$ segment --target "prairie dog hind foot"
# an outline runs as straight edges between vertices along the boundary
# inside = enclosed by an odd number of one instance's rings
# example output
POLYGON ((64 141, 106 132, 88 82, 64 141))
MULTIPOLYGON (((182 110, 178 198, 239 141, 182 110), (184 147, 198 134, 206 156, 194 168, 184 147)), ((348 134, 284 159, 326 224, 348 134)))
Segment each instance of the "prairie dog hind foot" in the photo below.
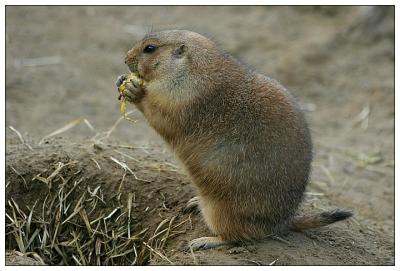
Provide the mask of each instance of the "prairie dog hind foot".
POLYGON ((189 242, 189 246, 188 250, 192 249, 194 251, 200 250, 204 250, 214 248, 232 243, 232 242, 222 240, 220 237, 201 237, 199 238, 193 239, 193 240, 189 242))

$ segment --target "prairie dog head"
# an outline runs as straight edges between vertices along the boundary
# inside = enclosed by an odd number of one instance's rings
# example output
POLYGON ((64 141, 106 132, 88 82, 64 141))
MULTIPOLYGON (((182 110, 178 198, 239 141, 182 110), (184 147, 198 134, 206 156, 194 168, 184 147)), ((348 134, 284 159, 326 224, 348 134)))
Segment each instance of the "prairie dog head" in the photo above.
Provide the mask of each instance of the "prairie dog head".
POLYGON ((217 57, 218 51, 213 42, 199 34, 193 32, 181 30, 169 30, 148 34, 145 38, 136 44, 132 49, 128 51, 125 61, 131 71, 137 73, 145 80, 150 92, 157 89, 158 95, 170 96, 170 98, 179 99, 190 99, 198 90, 205 89, 209 75, 219 69, 213 60, 217 57))

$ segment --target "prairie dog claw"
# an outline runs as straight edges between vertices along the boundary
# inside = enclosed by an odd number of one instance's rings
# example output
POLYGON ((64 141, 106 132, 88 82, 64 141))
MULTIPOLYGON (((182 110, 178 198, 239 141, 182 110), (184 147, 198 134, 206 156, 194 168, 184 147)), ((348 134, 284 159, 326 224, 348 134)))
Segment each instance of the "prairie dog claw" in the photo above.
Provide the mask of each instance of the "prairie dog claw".
POLYGON ((121 75, 120 75, 115 83, 117 87, 120 87, 127 78, 127 75, 125 74, 121 75))
POLYGON ((189 242, 189 250, 192 249, 193 251, 210 249, 229 244, 231 242, 224 241, 222 240, 218 237, 202 237, 193 240, 189 242))
POLYGON ((183 210, 184 213, 191 212, 193 212, 198 213, 199 211, 198 207, 199 203, 199 197, 197 196, 195 197, 194 197, 188 201, 184 209, 183 210))

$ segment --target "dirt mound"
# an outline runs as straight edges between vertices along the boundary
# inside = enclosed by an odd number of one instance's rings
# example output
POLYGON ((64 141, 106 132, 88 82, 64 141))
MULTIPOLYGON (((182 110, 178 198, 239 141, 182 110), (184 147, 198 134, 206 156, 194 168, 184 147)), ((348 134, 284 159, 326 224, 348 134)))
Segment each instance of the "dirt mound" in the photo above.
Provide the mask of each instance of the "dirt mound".
MULTIPOLYGON (((198 214, 186 214, 182 211, 186 203, 194 194, 187 178, 178 171, 176 166, 170 163, 166 155, 152 148, 143 149, 133 146, 119 146, 114 141, 99 145, 89 142, 73 143, 61 138, 47 141, 41 146, 36 146, 31 150, 18 142, 16 137, 7 141, 6 166, 7 237, 6 244, 8 250, 16 249, 24 254, 32 254, 48 265, 115 264, 235 264, 283 265, 334 264, 391 264, 392 258, 383 248, 391 246, 379 232, 355 220, 342 222, 322 229, 272 238, 253 244, 223 247, 213 251, 185 252, 187 242, 193 238, 210 234, 198 214)), ((314 202, 318 199, 318 206, 332 206, 327 197, 319 198, 322 194, 311 190, 307 195, 302 212, 319 211, 314 202)))
POLYGON ((159 159, 153 154, 151 149, 128 149, 95 145, 91 143, 74 144, 60 139, 48 141, 41 147, 30 150, 23 145, 8 144, 6 161, 7 245, 8 249, 18 249, 21 253, 33 252, 40 256, 47 265, 77 265, 100 264, 104 265, 127 264, 148 264, 154 256, 158 256, 164 264, 170 262, 161 251, 168 240, 188 228, 190 217, 181 212, 181 208, 192 194, 182 175, 178 173, 175 166, 159 159))

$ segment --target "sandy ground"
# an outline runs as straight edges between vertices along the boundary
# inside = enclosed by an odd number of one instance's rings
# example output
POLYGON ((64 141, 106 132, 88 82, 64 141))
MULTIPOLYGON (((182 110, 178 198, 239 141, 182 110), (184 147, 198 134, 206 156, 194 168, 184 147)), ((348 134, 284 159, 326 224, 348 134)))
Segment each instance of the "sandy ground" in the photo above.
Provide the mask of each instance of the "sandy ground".
MULTIPOLYGON (((21 144, 13 131, 7 128, 6 153, 6 182, 20 182, 20 176, 10 169, 10 164, 28 180, 42 170, 45 164, 67 156, 85 162, 88 155, 102 163, 104 172, 94 174, 84 162, 88 178, 96 184, 100 178, 109 191, 118 186, 121 175, 114 163, 106 158, 112 155, 121 159, 127 159, 108 147, 96 152, 90 139, 97 133, 108 130, 120 116, 116 90, 114 83, 118 75, 127 72, 123 60, 126 51, 147 32, 153 30, 177 28, 194 30, 212 38, 222 47, 245 63, 281 82, 298 98, 309 120, 315 147, 315 156, 311 181, 302 209, 306 211, 343 207, 354 211, 354 218, 325 228, 302 233, 291 233, 283 238, 287 241, 269 240, 237 247, 222 247, 214 250, 197 252, 193 255, 182 250, 188 240, 210 234, 198 215, 191 214, 192 222, 190 227, 170 240, 162 252, 175 264, 212 264, 235 265, 249 264, 304 265, 394 265, 394 29, 393 9, 373 11, 366 7, 143 7, 6 7, 6 127, 13 126, 27 139, 33 150, 21 144), (37 145, 43 137, 79 118, 87 119, 95 130, 89 129, 83 122, 60 135, 63 137, 37 145), (55 156, 50 162, 46 157, 50 155, 55 156)), ((148 216, 138 208, 141 226, 158 224, 165 217, 179 216, 181 220, 190 216, 181 212, 185 202, 194 195, 187 177, 175 170, 162 170, 147 165, 158 162, 177 164, 159 137, 136 110, 131 116, 140 121, 134 124, 124 120, 116 127, 109 139, 116 145, 133 145, 143 147, 137 150, 124 149, 124 153, 140 157, 144 165, 136 167, 143 178, 153 180, 145 186, 131 176, 125 186, 127 192, 135 192, 138 196, 138 204, 156 213, 163 208, 158 200, 161 194, 166 195, 169 204, 160 216, 148 216)), ((147 264, 168 264, 161 258, 153 256, 147 264)), ((16 190, 7 190, 7 197, 14 196, 16 190)), ((125 161, 133 168, 136 162, 129 160, 125 161)), ((92 165, 92 171, 98 170, 92 165)))

